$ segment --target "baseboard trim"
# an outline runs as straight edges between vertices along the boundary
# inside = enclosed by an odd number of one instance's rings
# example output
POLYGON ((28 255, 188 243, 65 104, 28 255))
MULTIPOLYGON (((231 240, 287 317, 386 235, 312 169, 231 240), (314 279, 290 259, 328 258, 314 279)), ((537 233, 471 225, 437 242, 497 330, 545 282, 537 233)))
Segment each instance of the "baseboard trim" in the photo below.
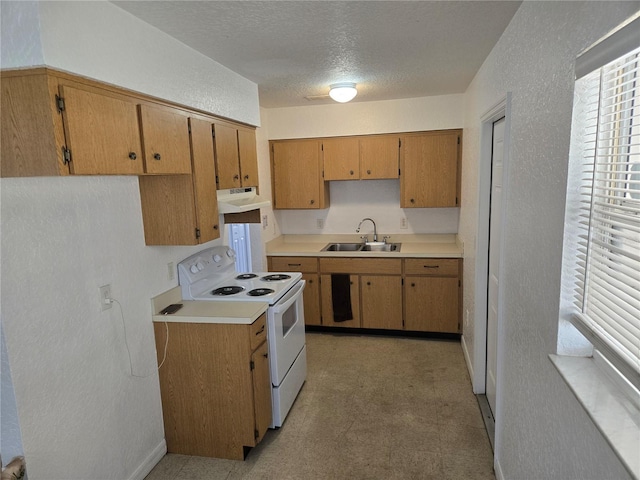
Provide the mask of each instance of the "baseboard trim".
POLYGON ((494 455, 494 471, 496 478, 496 480, 505 480, 505 478, 503 472, 502 472, 500 464, 497 458, 494 455))
POLYGON ((167 452, 166 440, 163 438, 159 445, 157 445, 145 460, 138 467, 129 478, 128 480, 144 480, 144 479, 164 456, 167 452))
POLYGON ((472 380, 472 386, 475 394, 479 392, 475 392, 475 386, 473 381, 474 375, 473 365, 470 358, 466 343, 466 338, 463 334, 461 337, 461 345, 463 352, 464 357, 469 373, 470 377, 472 380))

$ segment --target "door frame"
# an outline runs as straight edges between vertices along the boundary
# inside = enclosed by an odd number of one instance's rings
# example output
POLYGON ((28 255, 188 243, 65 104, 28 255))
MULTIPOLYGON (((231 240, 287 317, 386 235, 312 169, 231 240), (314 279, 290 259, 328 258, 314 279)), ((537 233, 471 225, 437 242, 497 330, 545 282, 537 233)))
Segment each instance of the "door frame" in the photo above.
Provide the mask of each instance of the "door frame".
POLYGON ((505 96, 481 116, 480 139, 480 158, 478 172, 478 214, 476 240, 475 296, 474 300, 473 389, 476 394, 484 394, 486 390, 487 350, 487 328, 489 249, 489 239, 491 200, 492 152, 493 142, 493 122, 505 117, 501 227, 501 245, 499 274, 501 279, 499 293, 496 346, 497 350, 497 361, 496 412, 494 412, 496 437, 494 451, 498 451, 500 443, 502 400, 502 379, 504 332, 503 311, 504 287, 504 228, 506 224, 506 214, 507 208, 505 200, 508 196, 508 184, 511 120, 511 92, 507 92, 505 96))

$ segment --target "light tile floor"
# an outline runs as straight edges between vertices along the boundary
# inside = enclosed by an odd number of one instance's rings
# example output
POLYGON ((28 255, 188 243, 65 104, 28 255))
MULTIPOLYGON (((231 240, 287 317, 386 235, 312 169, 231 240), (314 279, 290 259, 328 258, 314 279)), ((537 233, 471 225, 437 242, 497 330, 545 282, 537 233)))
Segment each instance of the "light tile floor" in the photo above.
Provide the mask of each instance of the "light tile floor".
POLYGON ((307 380, 282 428, 268 431, 262 443, 250 451, 245 462, 170 454, 166 455, 144 480, 259 479, 351 480, 362 479, 436 479, 475 480, 494 479, 492 453, 476 398, 473 394, 460 343, 456 341, 315 333, 307 333, 308 369, 307 380))

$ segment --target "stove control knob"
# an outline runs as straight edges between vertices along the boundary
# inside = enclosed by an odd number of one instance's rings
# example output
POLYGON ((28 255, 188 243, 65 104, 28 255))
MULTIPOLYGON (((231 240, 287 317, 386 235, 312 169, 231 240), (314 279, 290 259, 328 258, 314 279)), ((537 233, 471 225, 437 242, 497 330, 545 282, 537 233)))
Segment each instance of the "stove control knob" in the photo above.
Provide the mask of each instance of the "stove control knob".
POLYGON ((229 258, 233 258, 235 256, 235 252, 231 249, 228 249, 226 253, 229 258))
POLYGON ((204 266, 205 265, 201 262, 198 262, 196 265, 197 270, 199 271, 203 270, 204 266))
POLYGON ((196 264, 194 264, 190 267, 190 271, 195 274, 196 272, 197 274, 199 270, 198 269, 196 264))
POLYGON ((221 261, 220 260, 223 258, 219 255, 217 254, 213 256, 213 261, 217 263, 221 261))

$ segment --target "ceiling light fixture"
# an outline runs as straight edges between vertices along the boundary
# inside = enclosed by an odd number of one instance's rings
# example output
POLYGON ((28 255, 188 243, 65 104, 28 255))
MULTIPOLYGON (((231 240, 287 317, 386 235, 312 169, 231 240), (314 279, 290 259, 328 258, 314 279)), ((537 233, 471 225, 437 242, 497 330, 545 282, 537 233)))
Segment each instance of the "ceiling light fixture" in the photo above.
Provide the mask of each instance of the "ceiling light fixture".
POLYGON ((351 82, 343 82, 330 85, 330 90, 329 94, 332 99, 340 103, 344 103, 348 102, 354 98, 357 94, 356 84, 351 82))

